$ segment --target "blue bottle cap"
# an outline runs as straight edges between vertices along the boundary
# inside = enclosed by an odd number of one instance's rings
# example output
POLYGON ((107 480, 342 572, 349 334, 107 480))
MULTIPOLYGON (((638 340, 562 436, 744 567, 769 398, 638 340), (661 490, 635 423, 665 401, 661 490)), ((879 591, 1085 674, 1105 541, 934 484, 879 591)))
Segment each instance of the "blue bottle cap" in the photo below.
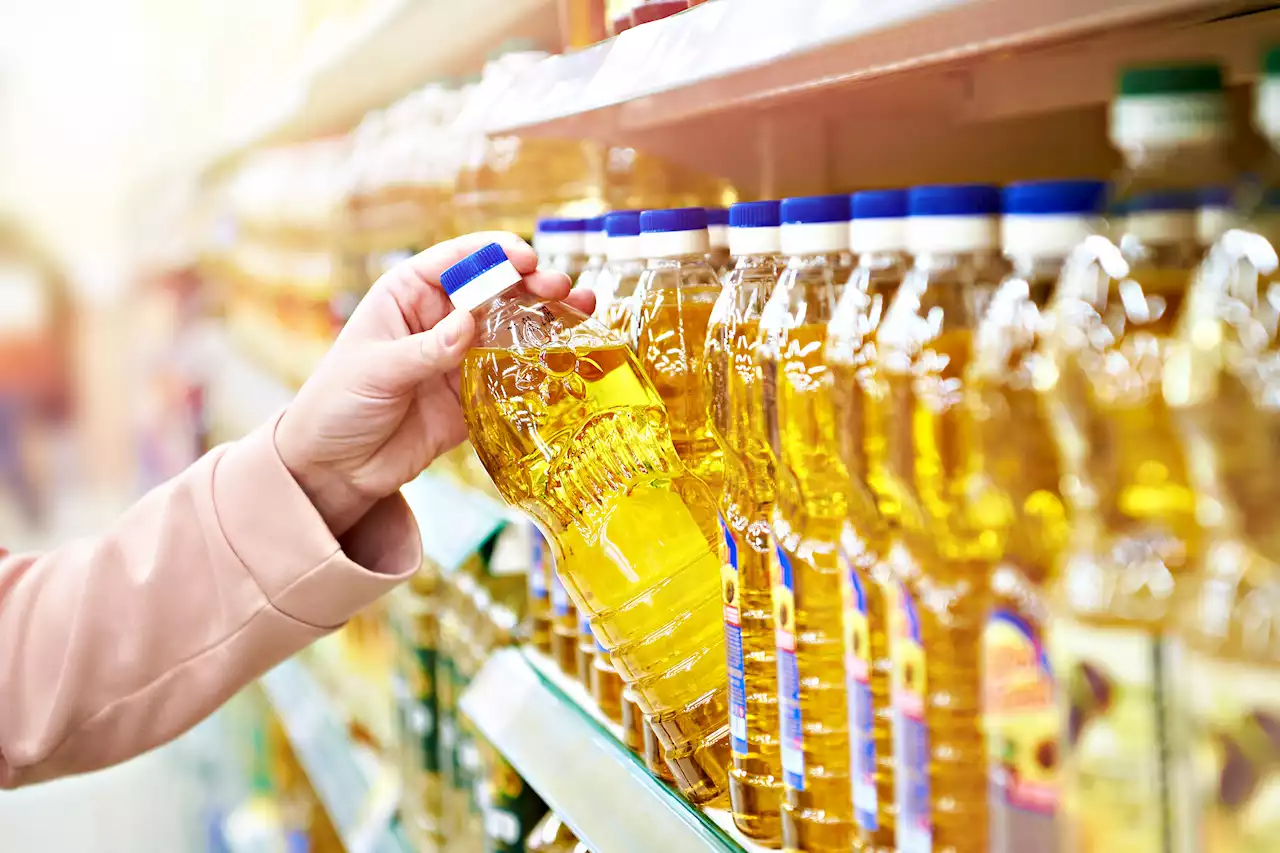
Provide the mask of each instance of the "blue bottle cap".
POLYGON ((571 218, 544 218, 538 220, 535 227, 537 232, 546 233, 573 233, 586 231, 586 220, 571 218))
POLYGON ((707 226, 720 225, 730 225, 729 213, 728 209, 721 207, 706 207, 707 226))
POLYGON ((605 216, 601 215, 584 220, 584 230, 588 232, 600 232, 605 230, 605 216))
POLYGON ((780 219, 783 224, 805 224, 839 222, 847 222, 850 218, 850 197, 846 195, 831 195, 787 198, 782 200, 780 207, 780 219))
POLYGON ((1198 192, 1191 189, 1175 189, 1145 192, 1129 197, 1124 203, 1125 214, 1156 212, 1193 212, 1201 205, 1198 192))
POLYGON ((1234 207, 1234 196, 1233 189, 1228 186, 1203 187, 1199 192, 1199 208, 1210 208, 1229 209, 1234 207))
POLYGON ((1073 215, 1087 216, 1101 214, 1106 202, 1107 186, 1105 182, 1096 180, 1047 180, 1012 183, 1003 189, 1003 212, 1007 215, 1073 215))
POLYGON ((699 207, 643 211, 640 215, 640 227, 642 233, 678 232, 704 230, 708 225, 706 209, 699 207))
POLYGON ((605 231, 609 237, 617 237, 638 236, 641 232, 641 211, 616 211, 605 215, 605 231))
POLYGON ((728 224, 733 228, 779 227, 781 221, 780 201, 757 201, 751 202, 734 203, 728 210, 728 224))
POLYGON ((908 191, 903 189, 859 191, 851 196, 851 219, 861 219, 901 218, 908 216, 908 191))
POLYGON ((952 185, 931 185, 914 187, 909 190, 908 201, 909 216, 916 217, 939 216, 988 216, 1000 214, 1001 196, 997 186, 986 184, 956 184, 952 185))
POLYGON ((447 294, 452 296, 463 287, 483 274, 509 260, 502 247, 496 243, 490 243, 446 269, 441 276, 441 284, 447 294))

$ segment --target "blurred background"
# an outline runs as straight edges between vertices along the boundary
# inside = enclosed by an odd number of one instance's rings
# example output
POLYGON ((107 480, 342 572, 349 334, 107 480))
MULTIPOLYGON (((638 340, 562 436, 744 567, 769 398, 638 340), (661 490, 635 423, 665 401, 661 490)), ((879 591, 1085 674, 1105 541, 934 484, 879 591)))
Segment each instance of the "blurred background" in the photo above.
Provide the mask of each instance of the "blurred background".
MULTIPOLYGON (((1247 120, 1260 47, 1280 39, 1280 15, 1271 4, 1214 0, 322 0, 0 0, 0 549, 40 548, 100 529, 143 491, 177 473, 214 443, 240 436, 291 399, 368 285, 394 261, 459 232, 500 227, 532 238, 539 216, 592 217, 609 210, 683 206, 933 182, 1108 176, 1119 162, 1106 134, 1116 69, 1131 62, 1190 57, 1222 62, 1234 107, 1236 161, 1258 162, 1267 146, 1247 120)), ((428 725, 397 646, 425 624, 411 600, 369 614, 314 651, 303 668, 276 675, 176 745, 107 773, 0 795, 0 847, 7 853, 116 853, 122 851, 525 849, 493 846, 473 818, 452 842, 421 803, 441 772, 406 769, 398 732, 428 725), (295 755, 322 743, 321 758, 295 755)), ((493 541, 478 539, 439 564, 493 557, 493 541)), ((500 635, 521 613, 475 616, 500 635)), ((462 459, 455 480, 484 493, 462 459)), ((495 510, 490 534, 507 523, 495 510)))

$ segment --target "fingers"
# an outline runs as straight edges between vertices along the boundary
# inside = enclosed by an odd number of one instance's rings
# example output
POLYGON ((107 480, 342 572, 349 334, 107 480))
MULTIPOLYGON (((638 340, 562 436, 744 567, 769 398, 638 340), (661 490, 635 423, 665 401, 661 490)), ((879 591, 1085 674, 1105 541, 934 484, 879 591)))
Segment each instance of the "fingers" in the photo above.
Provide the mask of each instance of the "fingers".
POLYGON ((570 294, 571 282, 569 277, 562 273, 549 270, 538 270, 524 275, 524 283, 527 290, 535 295, 545 299, 554 300, 563 300, 570 294))
POLYGON ((389 395, 401 393, 430 378, 447 372, 459 366, 475 335, 475 320, 468 311, 454 310, 429 330, 387 343, 379 352, 372 369, 378 391, 389 395))
POLYGON ((595 294, 588 287, 578 287, 569 292, 563 301, 585 314, 590 315, 594 313, 596 302, 595 294))
POLYGON ((403 269, 404 273, 423 282, 439 285, 441 275, 446 269, 489 243, 498 243, 517 270, 523 274, 533 273, 537 266, 537 258, 532 248, 522 239, 513 233, 498 231, 469 233, 443 242, 423 251, 399 265, 397 270, 403 269))

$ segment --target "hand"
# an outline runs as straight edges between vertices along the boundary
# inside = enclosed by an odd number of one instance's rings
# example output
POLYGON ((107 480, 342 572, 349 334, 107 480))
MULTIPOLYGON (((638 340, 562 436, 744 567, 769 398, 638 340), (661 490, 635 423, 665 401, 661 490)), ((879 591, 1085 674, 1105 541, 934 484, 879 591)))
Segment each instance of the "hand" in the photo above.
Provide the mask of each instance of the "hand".
POLYGON ((522 239, 503 231, 464 235, 437 245, 400 264, 379 278, 362 300, 314 374, 307 380, 278 423, 274 439, 281 459, 338 538, 351 528, 376 502, 394 493, 442 454, 467 438, 459 397, 459 366, 475 334, 475 320, 469 312, 454 309, 438 281, 445 269, 491 241, 501 244, 530 292, 548 299, 565 301, 590 314, 595 298, 588 290, 570 292, 570 281, 563 274, 536 270, 537 256, 522 239))

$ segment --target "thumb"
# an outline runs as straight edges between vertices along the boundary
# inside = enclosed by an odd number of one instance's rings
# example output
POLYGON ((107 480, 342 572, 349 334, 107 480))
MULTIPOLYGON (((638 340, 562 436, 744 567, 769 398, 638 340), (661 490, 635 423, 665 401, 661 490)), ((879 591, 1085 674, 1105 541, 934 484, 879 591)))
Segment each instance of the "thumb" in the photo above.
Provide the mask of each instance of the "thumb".
POLYGON ((475 329, 474 319, 467 310, 454 310, 431 329, 391 342, 378 358, 375 376, 385 393, 398 393, 458 367, 471 344, 475 329))

